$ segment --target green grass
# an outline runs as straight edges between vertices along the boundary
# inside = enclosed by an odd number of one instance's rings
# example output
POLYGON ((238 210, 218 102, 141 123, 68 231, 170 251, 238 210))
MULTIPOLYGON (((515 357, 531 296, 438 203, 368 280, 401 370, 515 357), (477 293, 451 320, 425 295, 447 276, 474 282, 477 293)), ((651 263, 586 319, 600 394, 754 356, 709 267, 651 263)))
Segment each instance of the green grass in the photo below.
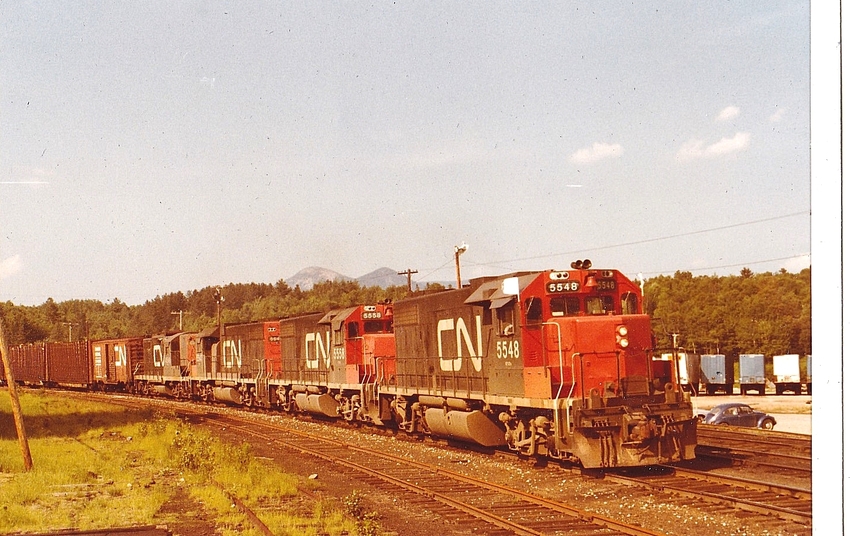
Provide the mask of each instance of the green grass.
POLYGON ((246 504, 276 534, 310 535, 377 534, 371 526, 367 532, 356 516, 347 515, 344 506, 320 502, 307 509, 298 493, 299 480, 256 458, 248 445, 229 445, 212 436, 206 429, 190 426, 174 416, 143 408, 129 410, 107 404, 73 399, 56 392, 22 390, 20 397, 33 460, 33 471, 25 472, 13 421, 7 389, 0 393, 0 532, 35 531, 43 532, 65 528, 91 529, 144 524, 164 523, 157 513, 182 487, 224 534, 256 534, 249 520, 232 504, 231 495, 246 504))

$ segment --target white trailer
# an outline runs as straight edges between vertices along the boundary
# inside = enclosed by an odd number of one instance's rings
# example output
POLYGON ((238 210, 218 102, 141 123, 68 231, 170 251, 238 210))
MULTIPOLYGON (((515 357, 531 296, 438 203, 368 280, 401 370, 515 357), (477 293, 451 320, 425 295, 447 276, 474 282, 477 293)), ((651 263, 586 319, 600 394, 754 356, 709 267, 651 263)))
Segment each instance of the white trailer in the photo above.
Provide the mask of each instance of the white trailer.
POLYGON ((802 392, 802 388, 800 370, 800 358, 799 354, 786 354, 784 355, 778 355, 773 357, 773 371, 774 381, 776 388, 776 394, 782 394, 790 390, 799 396, 802 392))

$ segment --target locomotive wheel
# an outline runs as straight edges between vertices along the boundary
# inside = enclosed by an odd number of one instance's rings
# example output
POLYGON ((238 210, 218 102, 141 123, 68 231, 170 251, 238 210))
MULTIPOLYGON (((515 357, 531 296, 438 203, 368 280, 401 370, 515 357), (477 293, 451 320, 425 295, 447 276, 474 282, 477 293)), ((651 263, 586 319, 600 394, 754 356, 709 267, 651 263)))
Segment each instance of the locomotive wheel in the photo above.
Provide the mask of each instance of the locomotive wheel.
POLYGON ((352 422, 356 419, 357 409, 349 397, 340 397, 339 402, 339 407, 341 415, 345 421, 352 422))

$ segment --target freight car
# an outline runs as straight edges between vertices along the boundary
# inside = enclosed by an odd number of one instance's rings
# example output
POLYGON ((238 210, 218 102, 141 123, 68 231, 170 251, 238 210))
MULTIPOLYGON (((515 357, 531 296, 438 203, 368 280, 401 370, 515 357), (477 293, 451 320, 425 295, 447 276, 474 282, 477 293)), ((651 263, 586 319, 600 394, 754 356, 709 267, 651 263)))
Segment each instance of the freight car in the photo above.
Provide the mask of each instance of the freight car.
POLYGON ((760 395, 765 395, 766 384, 765 363, 765 356, 762 354, 739 354, 739 361, 740 394, 744 395, 753 389, 760 395))
POLYGON ((617 270, 593 270, 587 260, 565 271, 526 272, 476 279, 464 288, 417 295, 396 302, 358 306, 284 319, 223 326, 196 333, 173 333, 147 337, 91 342, 89 353, 90 385, 149 394, 279 409, 384 426, 491 447, 506 447, 523 455, 568 460, 588 468, 639 466, 694 459, 696 425, 689 396, 676 382, 675 361, 653 361, 653 339, 638 287, 617 270))
POLYGON ((806 391, 808 395, 812 396, 812 377, 813 373, 812 364, 812 355, 806 355, 806 391))
MULTIPOLYGON (((695 396, 699 394, 700 386, 700 356, 695 354, 681 351, 676 353, 678 358, 677 362, 678 370, 678 377, 679 385, 686 391, 695 396)), ((664 353, 661 360, 669 360, 673 359, 673 353, 664 353)))
MULTIPOLYGON (((91 387, 93 380, 93 373, 89 352, 89 345, 87 341, 77 341, 75 342, 35 343, 10 347, 9 351, 10 363, 17 382, 29 385, 91 387)), ((0 373, 2 373, 2 363, 0 363, 0 373)))
POLYGON ((705 387, 707 395, 713 395, 720 390, 729 395, 733 394, 734 376, 734 363, 732 359, 722 354, 707 354, 700 356, 701 381, 705 387))
POLYGON ((773 356, 773 378, 776 389, 776 394, 783 394, 789 391, 797 395, 802 394, 802 387, 800 369, 800 354, 787 354, 773 356))
POLYGON ((134 383, 134 376, 141 371, 143 363, 143 337, 129 337, 113 339, 93 341, 90 348, 91 364, 93 373, 92 382, 94 387, 103 390, 116 390, 120 391, 131 390, 134 383))

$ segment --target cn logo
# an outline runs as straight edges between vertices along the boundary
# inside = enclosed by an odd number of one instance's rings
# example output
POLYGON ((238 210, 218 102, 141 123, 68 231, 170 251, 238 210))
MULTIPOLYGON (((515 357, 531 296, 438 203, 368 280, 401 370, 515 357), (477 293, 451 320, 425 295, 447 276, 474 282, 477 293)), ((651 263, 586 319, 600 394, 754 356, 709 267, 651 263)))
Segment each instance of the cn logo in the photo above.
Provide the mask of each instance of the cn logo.
POLYGON ((330 369, 331 364, 330 347, 330 331, 327 331, 323 340, 321 333, 307 333, 305 337, 305 345, 306 369, 320 369, 320 360, 324 362, 326 369, 330 369))
MULTIPOLYGON (((443 372, 456 372, 461 370, 464 355, 462 349, 466 347, 466 353, 470 358, 475 371, 479 373, 482 369, 482 322, 480 314, 475 316, 476 327, 476 337, 477 349, 473 344, 469 331, 463 318, 439 320, 437 326, 437 335, 438 355, 440 359, 440 367, 443 372), (448 351, 457 355, 444 356, 443 333, 453 331, 455 335, 455 352, 448 351)), ((448 346, 450 346, 451 338, 449 340, 448 346)))
POLYGON ((223 343, 223 363, 225 367, 241 367, 242 361, 241 340, 225 340, 223 343))
POLYGON ((116 367, 126 367, 127 363, 127 359, 126 348, 124 345, 114 345, 115 361, 116 367))
POLYGON ((159 344, 155 344, 153 347, 153 363, 155 367, 160 367, 163 365, 163 361, 162 346, 159 344))

